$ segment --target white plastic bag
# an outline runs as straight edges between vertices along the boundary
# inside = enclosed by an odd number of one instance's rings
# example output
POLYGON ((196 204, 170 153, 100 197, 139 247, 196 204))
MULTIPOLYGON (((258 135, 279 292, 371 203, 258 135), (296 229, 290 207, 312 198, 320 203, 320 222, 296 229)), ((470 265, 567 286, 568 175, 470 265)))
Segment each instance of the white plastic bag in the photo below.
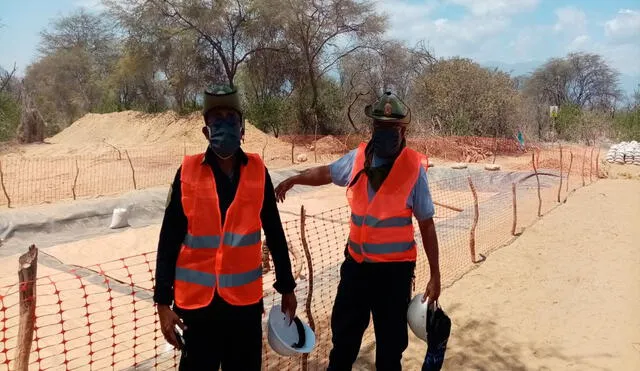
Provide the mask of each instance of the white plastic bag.
POLYGON ((111 224, 109 228, 114 229, 127 227, 129 226, 128 219, 130 215, 131 207, 130 205, 125 208, 115 208, 113 212, 111 224))

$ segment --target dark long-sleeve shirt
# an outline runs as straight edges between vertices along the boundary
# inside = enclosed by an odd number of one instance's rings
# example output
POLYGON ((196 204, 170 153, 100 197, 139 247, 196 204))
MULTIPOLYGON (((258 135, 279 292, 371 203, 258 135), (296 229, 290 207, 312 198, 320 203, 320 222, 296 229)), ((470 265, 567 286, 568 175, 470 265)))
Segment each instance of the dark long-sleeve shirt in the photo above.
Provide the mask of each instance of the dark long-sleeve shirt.
MULTIPOLYGON (((181 167, 177 172, 168 197, 168 201, 160 233, 157 255, 154 301, 159 304, 171 305, 173 301, 173 289, 176 264, 181 245, 187 232, 187 219, 181 201, 181 184, 180 179, 181 167)), ((280 294, 292 293, 296 285, 292 273, 286 240, 278 210, 272 182, 268 171, 265 167, 266 177, 265 181, 264 198, 260 217, 267 242, 275 268, 276 281, 274 287, 280 294)), ((208 148, 205 157, 205 162, 212 168, 217 190, 221 217, 223 225, 227 211, 235 196, 239 181, 240 171, 244 171, 244 166, 248 163, 248 158, 242 150, 238 150, 231 177, 224 173, 215 159, 215 155, 208 148)))

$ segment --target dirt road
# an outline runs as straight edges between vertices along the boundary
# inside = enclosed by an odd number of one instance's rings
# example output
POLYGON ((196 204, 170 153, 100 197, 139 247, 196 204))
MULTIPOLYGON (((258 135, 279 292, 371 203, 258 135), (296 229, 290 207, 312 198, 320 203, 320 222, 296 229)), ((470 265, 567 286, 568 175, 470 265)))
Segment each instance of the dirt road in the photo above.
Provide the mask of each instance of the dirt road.
MULTIPOLYGON (((453 370, 640 370, 640 242, 640 181, 602 181, 580 190, 562 207, 556 209, 528 230, 513 244, 491 254, 487 261, 442 293, 442 302, 455 323, 444 369, 453 370)), ((417 363, 424 353, 423 345, 414 338, 406 356, 408 369, 416 369, 417 363)))
MULTIPOLYGON (((589 187, 579 190, 563 206, 556 209, 529 229, 511 245, 492 253, 484 263, 442 293, 442 305, 452 319, 453 327, 444 370, 640 370, 640 243, 640 181, 602 180, 589 187)), ((419 370, 427 346, 412 336, 410 345, 404 356, 404 369, 419 370)), ((370 369, 374 357, 372 349, 358 361, 360 370, 370 369)))

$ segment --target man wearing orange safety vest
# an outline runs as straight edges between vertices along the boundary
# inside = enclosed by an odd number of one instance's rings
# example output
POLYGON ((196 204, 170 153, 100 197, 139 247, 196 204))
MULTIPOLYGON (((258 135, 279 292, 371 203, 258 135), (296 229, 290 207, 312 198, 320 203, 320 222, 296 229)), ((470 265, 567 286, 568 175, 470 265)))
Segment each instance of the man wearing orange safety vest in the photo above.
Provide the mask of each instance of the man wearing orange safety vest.
POLYGON ((374 103, 365 108, 365 114, 373 120, 373 138, 330 165, 313 168, 282 182, 276 189, 276 195, 280 201, 284 200, 286 192, 295 185, 319 186, 331 183, 347 187, 347 197, 351 210, 350 232, 345 252, 345 259, 340 269, 341 277, 333 309, 331 322, 333 347, 330 353, 328 370, 350 370, 357 357, 363 336, 372 314, 376 340, 376 370, 401 370, 402 354, 408 345, 407 313, 417 253, 412 217, 416 217, 429 263, 431 275, 422 300, 437 300, 441 290, 438 256, 438 243, 433 219, 434 209, 427 182, 427 157, 406 147, 405 133, 410 122, 410 110, 399 98, 388 92, 374 103))
POLYGON ((162 333, 169 343, 182 350, 179 370, 219 370, 257 371, 261 370, 263 295, 262 270, 261 229, 264 230, 275 267, 276 281, 274 287, 282 296, 282 310, 294 319, 297 303, 293 292, 296 284, 292 275, 288 250, 269 173, 258 155, 243 152, 239 145, 245 129, 237 90, 228 86, 216 86, 205 91, 203 112, 205 124, 202 131, 209 143, 206 152, 190 156, 185 156, 172 185, 161 229, 158 248, 154 300, 157 304, 162 333), (176 326, 183 329, 183 336, 176 330, 176 326))

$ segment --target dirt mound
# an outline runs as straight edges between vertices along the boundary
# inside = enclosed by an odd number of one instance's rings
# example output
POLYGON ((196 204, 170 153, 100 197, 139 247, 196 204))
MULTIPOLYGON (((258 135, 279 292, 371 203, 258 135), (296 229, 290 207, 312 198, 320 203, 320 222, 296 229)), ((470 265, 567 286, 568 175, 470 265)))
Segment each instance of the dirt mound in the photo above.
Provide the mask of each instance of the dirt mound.
POLYGON ((475 137, 454 136, 446 137, 433 136, 426 138, 408 138, 407 142, 410 147, 434 157, 455 161, 464 162, 481 162, 492 157, 494 152, 498 155, 505 155, 509 156, 521 154, 517 141, 510 138, 499 138, 475 137))
POLYGON ((330 154, 343 153, 347 151, 348 149, 340 140, 330 135, 318 139, 316 143, 316 148, 319 154, 330 154))
MULTIPOLYGON (((175 147, 193 147, 206 146, 206 141, 201 132, 203 124, 202 117, 198 112, 189 115, 181 116, 172 111, 155 114, 150 114, 133 111, 126 111, 104 114, 87 114, 56 135, 44 141, 50 145, 31 148, 30 153, 34 155, 66 155, 96 153, 112 151, 114 146, 122 149, 133 148, 156 148, 160 150, 175 147)), ((248 152, 261 153, 267 142, 270 153, 273 149, 282 150, 289 148, 287 144, 267 135, 247 122, 243 147, 248 152)))

